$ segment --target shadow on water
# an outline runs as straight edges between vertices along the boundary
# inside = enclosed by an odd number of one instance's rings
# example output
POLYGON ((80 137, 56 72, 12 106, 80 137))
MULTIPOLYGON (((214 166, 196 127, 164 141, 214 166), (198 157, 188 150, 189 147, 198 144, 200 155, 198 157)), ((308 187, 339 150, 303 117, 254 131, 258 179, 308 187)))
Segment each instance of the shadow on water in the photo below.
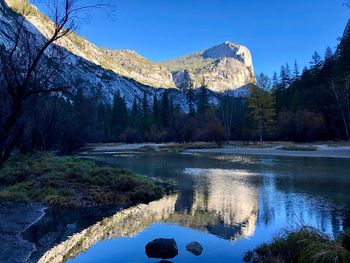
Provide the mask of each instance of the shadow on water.
POLYGON ((36 245, 36 248, 30 259, 30 262, 37 262, 44 253, 56 245, 64 241, 73 234, 81 231, 87 228, 106 217, 111 216, 122 209, 122 207, 115 206, 111 207, 82 208, 70 209, 47 209, 43 218, 33 225, 23 234, 23 238, 36 245))

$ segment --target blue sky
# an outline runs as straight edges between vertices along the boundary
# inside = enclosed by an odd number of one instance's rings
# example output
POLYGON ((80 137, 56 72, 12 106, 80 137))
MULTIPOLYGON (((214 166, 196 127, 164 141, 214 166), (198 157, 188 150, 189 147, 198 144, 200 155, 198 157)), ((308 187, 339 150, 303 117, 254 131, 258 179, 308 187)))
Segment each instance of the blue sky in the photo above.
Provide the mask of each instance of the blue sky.
POLYGON ((105 13, 96 11, 91 14, 88 22, 81 25, 79 33, 98 46, 116 49, 131 49, 154 61, 160 61, 178 57, 219 44, 227 40, 247 46, 252 52, 256 72, 265 72, 270 75, 275 70, 279 71, 280 66, 286 62, 293 64, 296 58, 301 67, 308 64, 314 51, 318 51, 322 57, 327 46, 335 48, 349 18, 350 10, 343 6, 344 0, 295 0, 291 1, 281 0, 127 0, 123 1, 113 0, 115 7, 115 18, 107 18, 105 13))

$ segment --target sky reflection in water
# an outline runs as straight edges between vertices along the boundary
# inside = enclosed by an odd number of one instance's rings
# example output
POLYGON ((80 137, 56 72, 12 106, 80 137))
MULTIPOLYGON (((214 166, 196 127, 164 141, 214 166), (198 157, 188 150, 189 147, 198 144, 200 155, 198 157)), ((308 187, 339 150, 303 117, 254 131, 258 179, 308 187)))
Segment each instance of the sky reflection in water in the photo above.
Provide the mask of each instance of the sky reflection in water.
POLYGON ((350 178, 347 172, 350 166, 349 160, 299 158, 259 157, 204 154, 197 155, 169 154, 139 154, 132 157, 124 155, 120 156, 106 155, 97 157, 100 161, 117 166, 127 168, 149 176, 175 179, 178 183, 179 192, 175 195, 140 207, 127 210, 123 216, 116 215, 75 235, 65 242, 60 244, 47 253, 39 262, 46 262, 51 256, 76 257, 68 262, 159 262, 156 260, 147 258, 144 252, 144 246, 151 240, 161 237, 175 238, 179 248, 179 256, 171 261, 176 262, 239 262, 246 251, 263 242, 271 240, 274 235, 284 229, 306 224, 311 225, 331 234, 341 231, 344 225, 349 225, 350 178), (185 245, 191 241, 200 241, 205 251, 197 258, 185 250, 185 245))

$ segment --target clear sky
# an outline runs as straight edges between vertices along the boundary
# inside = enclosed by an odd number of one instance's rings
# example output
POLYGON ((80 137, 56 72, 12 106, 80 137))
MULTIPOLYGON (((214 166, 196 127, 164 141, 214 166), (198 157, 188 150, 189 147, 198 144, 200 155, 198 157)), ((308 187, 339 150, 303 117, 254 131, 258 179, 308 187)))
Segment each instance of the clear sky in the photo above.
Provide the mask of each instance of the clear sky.
POLYGON ((154 61, 167 60, 189 54, 195 51, 205 49, 227 40, 247 46, 252 52, 256 73, 264 72, 271 75, 274 70, 278 71, 283 63, 288 62, 292 65, 296 59, 302 67, 309 64, 313 52, 318 51, 322 57, 327 46, 335 48, 349 18, 350 10, 343 5, 344 0, 182 0, 113 0, 115 7, 115 15, 113 19, 106 17, 105 13, 96 11, 90 15, 89 22, 81 26, 79 33, 98 46, 116 49, 131 49, 154 61))

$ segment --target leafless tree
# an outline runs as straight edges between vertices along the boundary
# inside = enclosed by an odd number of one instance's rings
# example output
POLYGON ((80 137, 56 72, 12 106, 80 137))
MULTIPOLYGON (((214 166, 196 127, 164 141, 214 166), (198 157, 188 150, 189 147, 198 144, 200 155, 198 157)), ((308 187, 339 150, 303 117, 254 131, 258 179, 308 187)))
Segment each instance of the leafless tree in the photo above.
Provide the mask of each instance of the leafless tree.
POLYGON ((225 95, 221 97, 220 102, 220 107, 221 117, 223 122, 224 132, 227 145, 228 144, 229 144, 231 137, 231 131, 233 123, 234 105, 234 98, 229 95, 225 95))
POLYGON ((33 34, 33 27, 28 20, 28 16, 30 16, 35 9, 30 1, 25 1, 21 2, 20 9, 15 12, 9 8, 4 8, 0 10, 6 18, 1 21, 0 29, 3 37, 3 41, 0 45, 0 148, 0 168, 9 157, 19 140, 22 132, 25 121, 24 112, 30 110, 26 106, 27 100, 33 96, 48 94, 68 93, 70 89, 66 86, 58 84, 57 77, 58 79, 62 63, 66 60, 70 53, 57 45, 58 41, 63 38, 76 31, 83 13, 92 8, 105 8, 109 3, 99 3, 91 5, 83 5, 80 0, 49 0, 45 2, 46 8, 50 13, 49 17, 53 22, 47 21, 48 32, 45 36, 40 34, 33 34))

